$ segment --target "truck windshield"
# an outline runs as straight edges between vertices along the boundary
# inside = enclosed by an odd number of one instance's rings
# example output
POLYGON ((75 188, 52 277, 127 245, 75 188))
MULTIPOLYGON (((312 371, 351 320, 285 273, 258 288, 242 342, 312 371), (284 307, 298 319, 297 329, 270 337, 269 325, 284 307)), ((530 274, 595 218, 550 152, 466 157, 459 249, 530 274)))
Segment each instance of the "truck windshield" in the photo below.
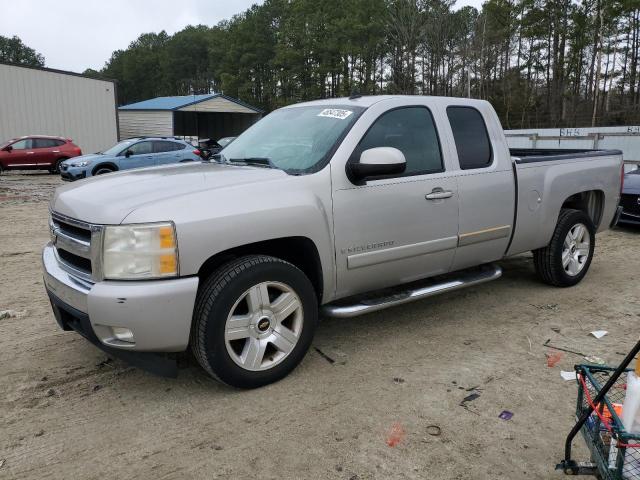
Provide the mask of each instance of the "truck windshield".
POLYGON ((245 159, 267 159, 270 165, 293 174, 310 173, 323 168, 339 142, 365 108, 349 106, 332 106, 322 105, 287 108, 275 111, 255 124, 226 147, 222 153, 223 159, 238 161, 245 159))

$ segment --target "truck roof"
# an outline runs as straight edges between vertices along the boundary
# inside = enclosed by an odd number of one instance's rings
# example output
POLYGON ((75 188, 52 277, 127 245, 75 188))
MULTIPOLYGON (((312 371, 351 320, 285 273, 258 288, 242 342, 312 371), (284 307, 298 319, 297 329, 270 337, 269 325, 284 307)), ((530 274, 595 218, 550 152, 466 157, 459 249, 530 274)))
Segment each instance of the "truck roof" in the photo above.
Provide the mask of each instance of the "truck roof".
POLYGON ((341 97, 318 100, 294 104, 284 108, 293 108, 301 106, 324 105, 343 105, 358 106, 367 108, 381 101, 393 99, 405 98, 407 99, 419 97, 420 98, 428 98, 435 102, 442 102, 451 103, 453 99, 457 103, 464 105, 472 105, 485 104, 486 100, 479 100, 460 97, 429 96, 425 95, 364 95, 363 96, 341 97))

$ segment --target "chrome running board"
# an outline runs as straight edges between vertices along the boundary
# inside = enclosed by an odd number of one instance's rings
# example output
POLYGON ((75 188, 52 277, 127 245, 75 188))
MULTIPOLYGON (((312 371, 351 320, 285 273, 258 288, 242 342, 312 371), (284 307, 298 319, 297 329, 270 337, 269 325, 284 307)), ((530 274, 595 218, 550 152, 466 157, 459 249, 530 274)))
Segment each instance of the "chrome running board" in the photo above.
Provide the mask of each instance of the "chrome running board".
POLYGON ((337 301, 331 304, 324 305, 321 310, 324 315, 336 318, 349 318, 377 311, 460 289, 498 279, 502 274, 502 269, 494 264, 488 264, 469 270, 464 270, 429 280, 421 284, 413 283, 410 288, 400 286, 392 290, 386 289, 377 297, 372 297, 369 293, 366 298, 361 296, 337 301))

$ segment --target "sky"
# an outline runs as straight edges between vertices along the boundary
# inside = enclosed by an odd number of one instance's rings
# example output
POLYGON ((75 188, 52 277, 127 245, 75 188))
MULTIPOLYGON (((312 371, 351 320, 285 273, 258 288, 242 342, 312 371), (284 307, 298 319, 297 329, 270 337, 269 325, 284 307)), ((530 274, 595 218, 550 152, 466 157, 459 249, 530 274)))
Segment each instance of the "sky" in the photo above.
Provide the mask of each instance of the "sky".
MULTIPOLYGON (((210 26, 245 10, 257 1, 255 0, 57 0, 0 0, 0 35, 10 37, 17 35, 27 45, 45 56, 45 67, 81 72, 88 68, 100 70, 116 49, 124 49, 142 33, 165 31, 171 35, 189 25, 205 24, 210 26)), ((457 0, 456 7, 467 5, 480 7, 482 0, 457 0)))

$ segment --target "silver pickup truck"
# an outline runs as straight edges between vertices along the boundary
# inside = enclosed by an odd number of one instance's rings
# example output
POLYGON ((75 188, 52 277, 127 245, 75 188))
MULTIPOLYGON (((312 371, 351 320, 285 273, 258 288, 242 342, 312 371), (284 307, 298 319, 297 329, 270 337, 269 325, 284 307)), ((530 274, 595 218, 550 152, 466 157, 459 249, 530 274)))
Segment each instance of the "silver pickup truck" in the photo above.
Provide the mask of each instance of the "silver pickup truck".
POLYGON ((312 341, 320 310, 325 316, 350 317, 500 278, 501 268, 493 263, 509 256, 533 250, 535 269, 543 282, 560 287, 574 286, 585 276, 593 257, 596 233, 610 227, 618 216, 623 156, 619 151, 509 150, 499 120, 489 102, 463 99, 413 96, 373 96, 315 101, 278 109, 253 126, 222 151, 216 161, 134 170, 85 180, 58 188, 50 205, 51 242, 43 250, 44 280, 58 324, 65 330, 76 330, 103 350, 156 373, 176 375, 175 353, 190 349, 208 374, 230 385, 248 388, 264 385, 284 377, 302 360, 312 341))

